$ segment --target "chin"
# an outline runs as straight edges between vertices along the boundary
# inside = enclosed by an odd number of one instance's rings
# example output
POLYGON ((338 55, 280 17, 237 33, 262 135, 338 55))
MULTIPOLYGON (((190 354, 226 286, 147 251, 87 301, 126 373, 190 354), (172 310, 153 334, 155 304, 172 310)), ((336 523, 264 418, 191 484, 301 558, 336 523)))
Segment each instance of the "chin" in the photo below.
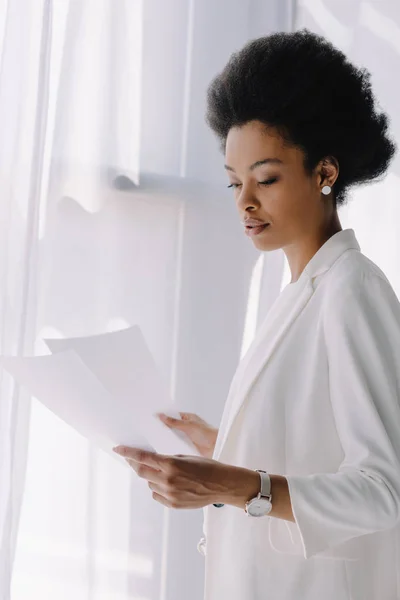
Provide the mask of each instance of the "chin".
POLYGON ((254 239, 253 244, 258 250, 263 251, 273 251, 282 248, 281 244, 275 242, 275 243, 270 240, 254 239))
POLYGON ((271 232, 270 227, 265 231, 255 236, 249 236, 255 248, 261 251, 273 251, 282 248, 284 244, 279 240, 279 236, 274 235, 275 231, 271 232))

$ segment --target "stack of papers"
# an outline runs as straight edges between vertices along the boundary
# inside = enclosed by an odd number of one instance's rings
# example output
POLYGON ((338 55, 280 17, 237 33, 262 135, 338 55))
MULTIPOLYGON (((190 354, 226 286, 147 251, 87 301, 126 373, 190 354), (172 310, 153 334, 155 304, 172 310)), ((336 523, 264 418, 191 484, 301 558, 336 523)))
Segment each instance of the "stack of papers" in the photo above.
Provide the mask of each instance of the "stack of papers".
POLYGON ((0 365, 45 406, 95 445, 126 464, 127 463, 111 450, 116 444, 153 450, 163 454, 198 454, 188 440, 163 424, 154 413, 163 411, 171 416, 180 416, 173 404, 139 327, 134 326, 121 331, 86 337, 63 339, 49 339, 45 341, 52 354, 38 357, 0 357, 0 365))

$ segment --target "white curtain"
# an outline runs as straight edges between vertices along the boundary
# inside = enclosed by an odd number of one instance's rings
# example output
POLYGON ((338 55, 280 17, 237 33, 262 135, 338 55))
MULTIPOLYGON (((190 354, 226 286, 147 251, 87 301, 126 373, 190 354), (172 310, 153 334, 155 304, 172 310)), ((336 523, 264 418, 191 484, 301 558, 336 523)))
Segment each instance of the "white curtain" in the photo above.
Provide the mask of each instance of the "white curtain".
MULTIPOLYGON (((204 120, 206 89, 212 77, 222 68, 231 53, 250 39, 273 31, 293 29, 293 2, 269 0, 0 0, 0 339, 2 354, 44 354, 43 338, 92 334, 139 324, 177 404, 217 424, 235 366, 281 284, 282 258, 279 252, 261 258, 242 233, 223 171, 223 158, 204 120)), ((19 390, 5 373, 1 373, 0 436, 0 599, 83 600, 201 600, 203 593, 203 560, 195 548, 201 532, 202 511, 170 511, 153 501, 146 484, 99 452, 38 403, 19 390)))

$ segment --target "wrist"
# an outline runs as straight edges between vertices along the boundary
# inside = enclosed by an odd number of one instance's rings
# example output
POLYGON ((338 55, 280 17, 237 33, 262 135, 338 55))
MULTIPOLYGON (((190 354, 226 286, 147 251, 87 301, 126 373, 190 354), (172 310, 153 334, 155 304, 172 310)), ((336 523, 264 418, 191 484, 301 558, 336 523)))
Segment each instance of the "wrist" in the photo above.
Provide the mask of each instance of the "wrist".
POLYGON ((254 470, 238 467, 229 467, 231 471, 229 476, 227 479, 227 486, 223 499, 217 501, 235 506, 244 510, 246 502, 255 497, 260 491, 261 485, 260 474, 254 470))
MULTIPOLYGON (((223 492, 215 502, 220 503, 229 504, 244 510, 246 502, 257 496, 261 489, 261 483, 260 474, 255 471, 239 467, 228 465, 224 465, 227 470, 223 475, 224 487, 223 492)), ((273 506, 269 516, 290 521, 294 523, 296 522, 293 512, 287 478, 276 474, 269 474, 271 482, 271 494, 273 498, 273 506)))

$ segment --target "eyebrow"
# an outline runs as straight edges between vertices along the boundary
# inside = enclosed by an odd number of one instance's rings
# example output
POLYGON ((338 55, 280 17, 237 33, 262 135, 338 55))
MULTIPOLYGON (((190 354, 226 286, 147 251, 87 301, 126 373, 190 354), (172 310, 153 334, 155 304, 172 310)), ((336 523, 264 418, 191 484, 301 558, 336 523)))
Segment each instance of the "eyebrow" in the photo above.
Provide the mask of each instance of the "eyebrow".
MULTIPOLYGON (((277 158, 265 158, 254 163, 249 167, 249 171, 253 170, 259 166, 270 163, 277 164, 283 164, 283 161, 277 158)), ((223 165, 225 169, 230 171, 235 172, 235 169, 227 165, 223 165)))

